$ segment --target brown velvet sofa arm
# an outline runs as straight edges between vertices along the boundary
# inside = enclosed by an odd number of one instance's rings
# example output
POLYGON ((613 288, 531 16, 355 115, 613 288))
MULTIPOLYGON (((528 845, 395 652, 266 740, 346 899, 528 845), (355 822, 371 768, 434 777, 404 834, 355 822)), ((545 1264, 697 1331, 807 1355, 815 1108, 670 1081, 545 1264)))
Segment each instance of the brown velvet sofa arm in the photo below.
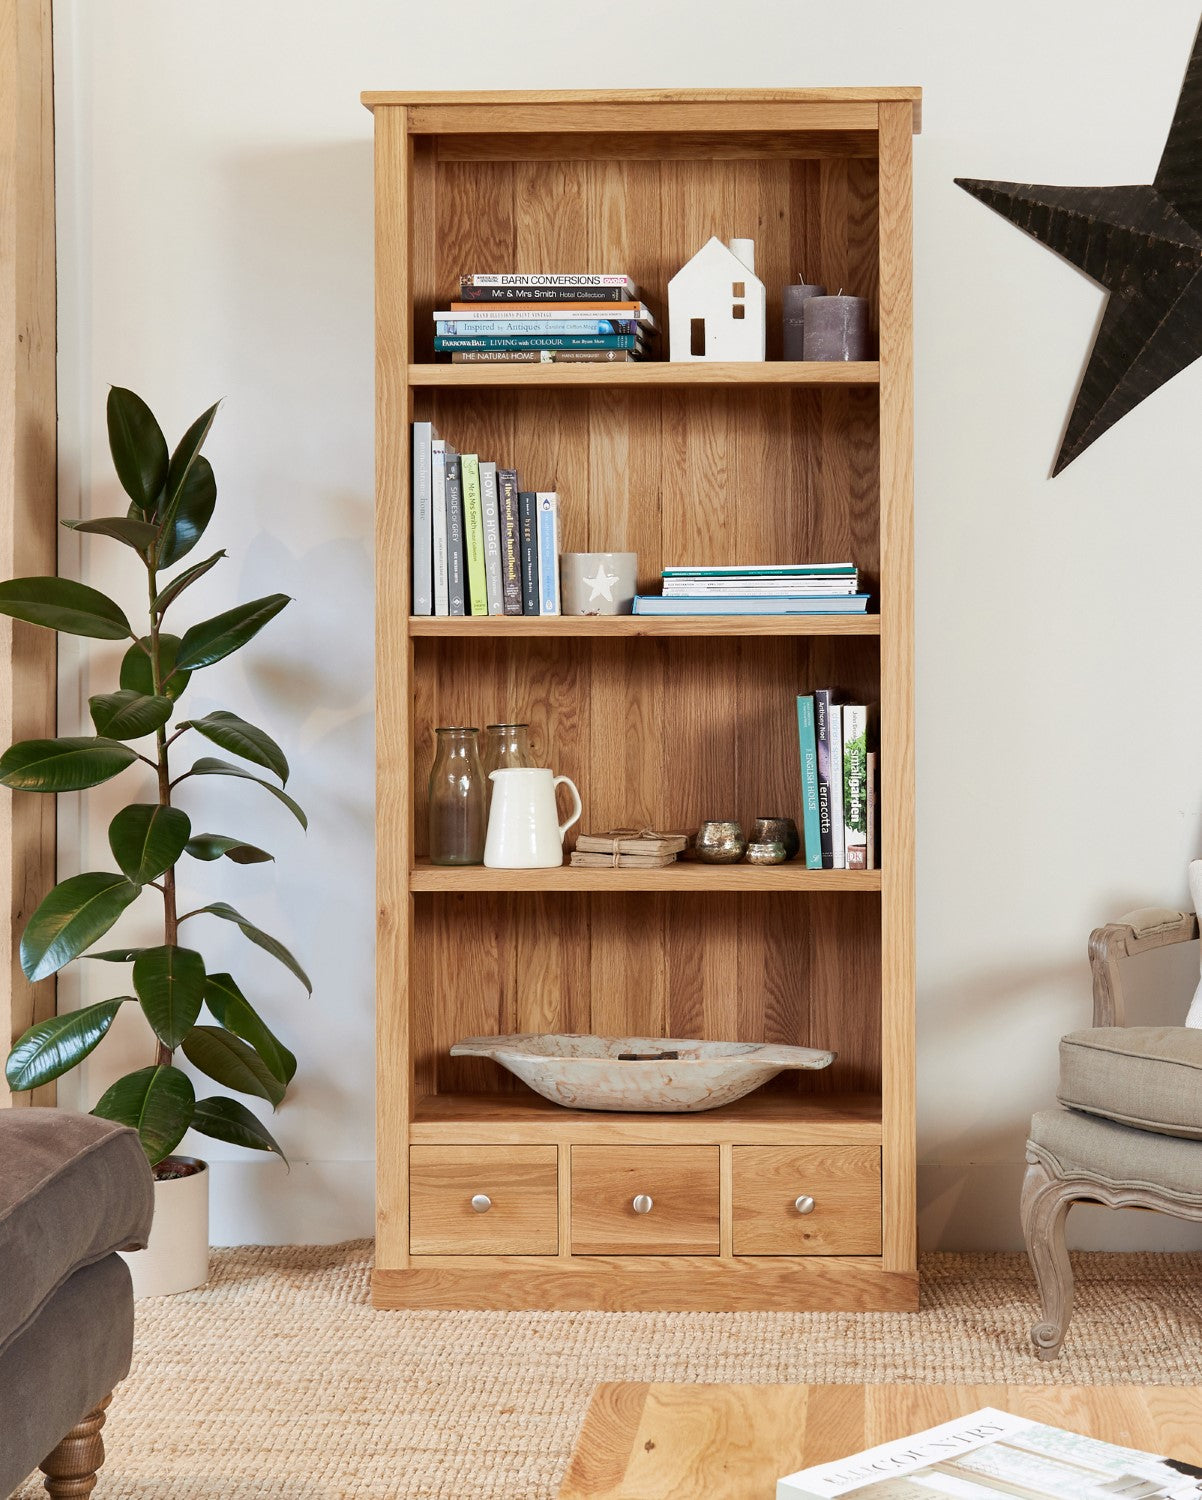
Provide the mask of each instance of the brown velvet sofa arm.
POLYGON ((1199 922, 1194 915, 1167 908, 1143 908, 1126 914, 1117 922, 1095 929, 1089 939, 1089 955, 1093 984, 1093 1026, 1100 1027, 1125 1025, 1124 1003, 1118 965, 1120 959, 1137 956, 1153 949, 1193 940, 1199 938, 1199 922))

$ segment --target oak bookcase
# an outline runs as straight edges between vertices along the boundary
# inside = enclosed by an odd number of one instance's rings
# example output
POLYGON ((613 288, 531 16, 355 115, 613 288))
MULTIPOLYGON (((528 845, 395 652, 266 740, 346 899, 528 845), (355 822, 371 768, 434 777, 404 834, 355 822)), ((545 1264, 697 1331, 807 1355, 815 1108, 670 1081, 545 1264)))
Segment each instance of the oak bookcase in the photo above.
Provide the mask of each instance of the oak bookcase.
POLYGON ((378 1222, 373 1294, 377 1307, 910 1309, 916 1305, 913 951, 911 151, 921 92, 903 89, 365 94, 375 130, 378 586, 378 1222), (665 871, 443 869, 425 860, 425 790, 435 724, 528 720, 539 759, 579 783, 588 827, 695 828, 703 818, 801 815, 795 695, 830 684, 880 706, 880 870, 854 873, 681 864, 665 871), (517 466, 526 486, 559 490, 564 550, 637 550, 644 592, 665 564, 856 560, 875 602, 868 618, 411 619, 409 422, 431 418, 448 441, 517 466), (616 270, 631 274, 666 325, 666 281, 711 234, 752 236, 768 297, 767 363, 490 366, 434 363, 431 314, 468 270, 616 270), (834 1047, 836 1065, 699 1116, 570 1112, 543 1101, 486 1060, 448 1057, 460 1035, 542 1030, 762 1040, 834 1047), (798 276, 869 297, 880 360, 843 366, 780 361, 780 287, 798 276), (652 1213, 632 1213, 632 1191, 653 1196, 652 1213), (472 1212, 472 1195, 488 1194, 492 1210, 472 1212))

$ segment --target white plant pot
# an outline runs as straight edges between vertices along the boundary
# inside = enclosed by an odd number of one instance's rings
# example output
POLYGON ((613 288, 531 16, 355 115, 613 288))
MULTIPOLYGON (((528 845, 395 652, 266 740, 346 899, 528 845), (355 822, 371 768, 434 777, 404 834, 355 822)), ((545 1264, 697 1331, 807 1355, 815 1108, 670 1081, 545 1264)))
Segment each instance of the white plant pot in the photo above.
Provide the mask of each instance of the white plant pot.
POLYGON ((208 1240, 209 1174, 207 1164, 192 1157, 180 1156, 174 1159, 199 1165, 201 1170, 186 1177, 157 1181, 154 1185, 154 1217, 148 1245, 145 1249, 121 1253, 130 1270, 135 1298, 173 1294, 205 1285, 208 1277, 208 1240))

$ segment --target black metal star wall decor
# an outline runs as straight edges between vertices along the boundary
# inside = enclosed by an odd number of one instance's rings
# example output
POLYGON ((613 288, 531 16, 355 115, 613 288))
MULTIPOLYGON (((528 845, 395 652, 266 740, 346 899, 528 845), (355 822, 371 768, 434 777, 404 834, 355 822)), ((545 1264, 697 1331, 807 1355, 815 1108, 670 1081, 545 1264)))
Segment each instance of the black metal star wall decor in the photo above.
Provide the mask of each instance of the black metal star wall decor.
POLYGON ((956 178, 962 188, 1082 270, 1110 293, 1052 473, 1058 474, 1117 421, 1202 354, 1202 28, 1197 36, 1160 163, 1152 184, 1109 187, 1058 187, 956 178))

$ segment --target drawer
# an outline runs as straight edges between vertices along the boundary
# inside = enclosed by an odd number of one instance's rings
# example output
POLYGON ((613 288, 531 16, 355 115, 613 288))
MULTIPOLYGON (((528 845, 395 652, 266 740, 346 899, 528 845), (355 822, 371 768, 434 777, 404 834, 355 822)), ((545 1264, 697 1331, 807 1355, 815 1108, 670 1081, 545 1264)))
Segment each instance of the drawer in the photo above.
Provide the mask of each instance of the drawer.
POLYGON ((717 1146, 573 1146, 571 1152, 571 1250, 578 1255, 717 1255, 719 1248, 719 1154, 717 1146), (636 1211, 635 1199, 647 1210, 636 1211))
POLYGON ((733 1250, 736 1255, 879 1255, 881 1251, 881 1188, 880 1149, 874 1146, 788 1147, 734 1146, 733 1151, 733 1250))
POLYGON ((456 1147, 416 1145, 410 1147, 410 1253, 415 1254, 473 1255, 500 1254, 555 1255, 558 1249, 557 1154, 556 1146, 456 1147))

